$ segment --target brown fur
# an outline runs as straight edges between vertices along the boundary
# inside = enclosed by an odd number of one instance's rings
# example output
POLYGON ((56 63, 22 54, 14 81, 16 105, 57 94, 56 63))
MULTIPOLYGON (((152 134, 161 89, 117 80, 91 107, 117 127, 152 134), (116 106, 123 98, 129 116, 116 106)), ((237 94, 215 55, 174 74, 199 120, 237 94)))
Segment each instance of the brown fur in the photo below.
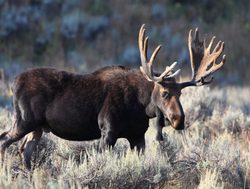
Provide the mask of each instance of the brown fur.
POLYGON ((60 137, 68 140, 83 141, 87 140, 100 139, 100 149, 107 145, 112 147, 118 138, 127 138, 132 148, 144 149, 145 143, 144 136, 149 124, 149 118, 157 115, 159 128, 158 139, 161 139, 161 129, 163 125, 163 115, 167 118, 172 119, 168 111, 176 111, 176 106, 162 113, 166 108, 161 109, 164 106, 163 101, 157 92, 155 84, 146 80, 139 70, 132 70, 119 66, 113 66, 100 69, 90 74, 82 75, 77 74, 50 68, 38 68, 27 71, 16 77, 13 86, 13 98, 16 121, 9 131, 2 134, 0 140, 2 156, 6 148, 14 142, 19 140, 26 135, 24 142, 20 150, 23 154, 26 165, 30 168, 30 163, 31 155, 43 131, 50 131, 54 134, 60 137))

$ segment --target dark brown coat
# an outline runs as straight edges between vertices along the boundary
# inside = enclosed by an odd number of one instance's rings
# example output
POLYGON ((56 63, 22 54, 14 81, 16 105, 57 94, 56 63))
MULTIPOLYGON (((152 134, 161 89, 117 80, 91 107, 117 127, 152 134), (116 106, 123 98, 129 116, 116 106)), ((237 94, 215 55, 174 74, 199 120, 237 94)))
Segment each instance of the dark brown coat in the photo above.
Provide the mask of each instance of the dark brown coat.
MULTIPOLYGON (((83 141, 101 138, 100 147, 107 145, 113 146, 118 138, 127 138, 132 148, 136 146, 140 149, 145 145, 144 135, 149 125, 149 118, 155 116, 155 109, 151 103, 151 95, 154 85, 153 83, 146 80, 139 70, 126 68, 121 66, 114 66, 100 69, 94 73, 83 75, 68 72, 50 68, 38 68, 27 71, 16 77, 13 86, 13 97, 16 122, 10 131, 4 133, 0 136, 2 153, 11 143, 20 139, 31 132, 31 139, 26 139, 23 144, 21 151, 25 153, 25 149, 30 141, 38 141, 41 136, 42 131, 50 131, 54 134, 60 137, 68 140, 83 141)), ((29 166, 30 157, 25 157, 26 162, 29 166)), ((26 151, 26 156, 32 155, 26 151)))

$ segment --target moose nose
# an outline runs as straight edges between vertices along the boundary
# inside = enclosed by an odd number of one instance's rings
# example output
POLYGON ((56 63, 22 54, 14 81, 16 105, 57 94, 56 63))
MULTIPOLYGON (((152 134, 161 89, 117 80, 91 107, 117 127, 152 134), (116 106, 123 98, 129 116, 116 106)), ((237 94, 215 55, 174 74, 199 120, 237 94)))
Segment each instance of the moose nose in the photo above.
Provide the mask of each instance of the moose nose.
POLYGON ((184 116, 176 115, 172 115, 171 118, 172 122, 171 120, 172 124, 172 127, 177 130, 182 130, 186 127, 185 126, 184 122, 185 118, 184 116))

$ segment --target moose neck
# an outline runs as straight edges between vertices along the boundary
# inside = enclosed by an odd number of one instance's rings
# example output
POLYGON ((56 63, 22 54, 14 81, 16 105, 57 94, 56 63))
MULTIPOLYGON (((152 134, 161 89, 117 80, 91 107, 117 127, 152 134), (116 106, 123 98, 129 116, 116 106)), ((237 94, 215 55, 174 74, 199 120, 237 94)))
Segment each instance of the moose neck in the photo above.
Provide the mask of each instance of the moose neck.
POLYGON ((148 96, 146 106, 146 114, 151 118, 156 117, 156 112, 157 108, 154 102, 153 101, 152 96, 155 85, 154 82, 147 81, 148 85, 148 90, 150 95, 148 96))

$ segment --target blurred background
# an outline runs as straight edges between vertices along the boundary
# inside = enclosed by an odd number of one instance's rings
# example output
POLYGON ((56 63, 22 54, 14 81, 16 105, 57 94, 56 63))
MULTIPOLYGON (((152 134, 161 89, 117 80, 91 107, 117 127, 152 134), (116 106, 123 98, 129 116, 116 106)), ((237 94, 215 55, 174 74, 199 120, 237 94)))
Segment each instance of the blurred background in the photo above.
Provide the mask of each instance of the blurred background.
POLYGON ((123 65, 138 68, 140 63, 137 41, 139 27, 145 22, 150 41, 150 53, 157 44, 162 44, 163 48, 159 53, 155 67, 159 70, 175 61, 179 62, 182 69, 182 77, 190 76, 189 56, 187 45, 187 38, 189 29, 199 27, 202 35, 209 40, 214 35, 219 39, 225 41, 226 46, 225 51, 227 58, 226 64, 222 70, 216 74, 216 79, 221 85, 247 85, 250 80, 249 67, 250 51, 249 45, 250 39, 250 0, 244 0, 239 1, 233 0, 162 0, 156 1, 134 0, 121 1, 109 0, 68 0, 0 0, 0 68, 2 69, 1 80, 10 81, 19 73, 31 67, 49 66, 83 73, 87 73, 108 65, 123 65))

